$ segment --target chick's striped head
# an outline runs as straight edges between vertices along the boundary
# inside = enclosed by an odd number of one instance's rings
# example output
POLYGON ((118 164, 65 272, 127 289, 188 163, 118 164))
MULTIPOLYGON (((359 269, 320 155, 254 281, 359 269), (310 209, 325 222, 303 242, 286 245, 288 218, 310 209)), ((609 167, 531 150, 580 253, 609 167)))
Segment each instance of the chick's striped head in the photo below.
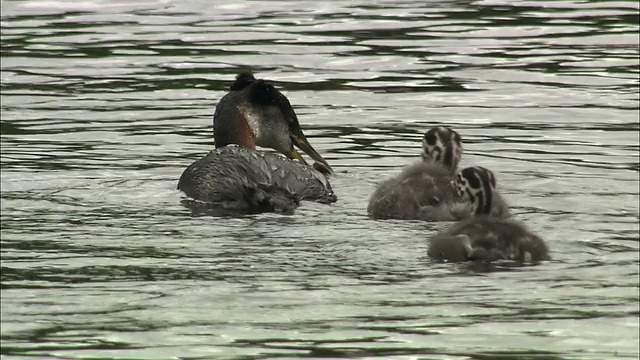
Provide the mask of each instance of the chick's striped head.
POLYGON ((434 161, 442 164, 453 172, 456 170, 462 155, 463 149, 460 135, 455 131, 447 127, 435 127, 426 132, 422 141, 422 146, 423 150, 421 156, 424 161, 434 161))

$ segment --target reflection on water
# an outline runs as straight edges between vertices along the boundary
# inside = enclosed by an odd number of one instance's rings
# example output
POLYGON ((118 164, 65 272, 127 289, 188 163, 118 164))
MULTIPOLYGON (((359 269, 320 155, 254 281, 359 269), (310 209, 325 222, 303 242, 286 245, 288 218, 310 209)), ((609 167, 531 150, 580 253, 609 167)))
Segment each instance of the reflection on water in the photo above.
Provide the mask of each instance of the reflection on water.
POLYGON ((381 2, 337 1, 325 2, 242 1, 233 3, 196 1, 7 1, 2 2, 1 184, 2 188, 1 354, 9 358, 267 358, 324 357, 493 359, 638 358, 639 179, 638 4, 632 1, 501 1, 381 2), (340 201, 330 206, 306 202, 293 215, 223 216, 195 213, 181 204, 175 182, 185 167, 212 147, 211 122, 214 107, 237 72, 246 68, 273 82, 289 97, 312 144, 338 172, 331 181, 340 201), (499 184, 519 218, 548 240, 554 260, 536 267, 433 264, 426 255, 426 238, 448 224, 368 220, 365 204, 377 183, 418 158, 422 133, 432 125, 451 125, 461 133, 466 147, 462 165, 480 164, 496 171, 499 184))

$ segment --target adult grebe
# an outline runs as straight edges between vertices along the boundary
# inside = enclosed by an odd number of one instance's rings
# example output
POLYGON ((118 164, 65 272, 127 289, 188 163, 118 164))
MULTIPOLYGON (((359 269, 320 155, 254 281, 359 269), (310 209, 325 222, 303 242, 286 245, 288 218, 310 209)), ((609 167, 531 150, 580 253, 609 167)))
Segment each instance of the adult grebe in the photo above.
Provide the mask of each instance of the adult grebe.
POLYGON ((324 174, 309 166, 300 154, 295 150, 294 144, 321 164, 320 168, 331 174, 332 168, 315 150, 307 140, 301 129, 296 115, 287 98, 270 83, 264 80, 258 80, 249 72, 238 74, 228 93, 220 99, 214 114, 213 125, 215 149, 189 166, 180 177, 178 186, 189 198, 245 213, 273 212, 287 212, 296 208, 301 200, 311 200, 323 203, 334 203, 337 198, 324 174), (269 153, 256 150, 256 146, 272 148, 286 155, 289 159, 275 153, 269 153), (300 162, 290 161, 297 158, 300 162))

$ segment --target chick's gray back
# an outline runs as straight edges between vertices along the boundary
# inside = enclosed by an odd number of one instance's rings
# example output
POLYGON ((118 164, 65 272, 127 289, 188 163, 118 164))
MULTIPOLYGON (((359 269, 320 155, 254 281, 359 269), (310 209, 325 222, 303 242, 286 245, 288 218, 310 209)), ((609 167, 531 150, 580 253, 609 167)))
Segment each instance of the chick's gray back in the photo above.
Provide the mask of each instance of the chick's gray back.
POLYGON ((483 216, 479 217, 473 217, 459 222, 455 224, 450 228, 436 236, 433 241, 434 242, 441 238, 445 238, 460 235, 466 235, 470 240, 470 245, 475 248, 479 247, 487 249, 492 249, 501 255, 502 259, 522 260, 525 253, 529 253, 533 261, 545 260, 549 258, 547 245, 540 237, 529 230, 525 225, 518 221, 511 219, 504 219, 488 216, 483 216))
POLYGON ((439 207, 444 203, 454 202, 456 194, 449 184, 452 178, 449 170, 437 163, 420 161, 407 167, 398 175, 382 182, 376 189, 369 200, 368 212, 374 219, 419 219, 422 208, 426 206, 439 207))

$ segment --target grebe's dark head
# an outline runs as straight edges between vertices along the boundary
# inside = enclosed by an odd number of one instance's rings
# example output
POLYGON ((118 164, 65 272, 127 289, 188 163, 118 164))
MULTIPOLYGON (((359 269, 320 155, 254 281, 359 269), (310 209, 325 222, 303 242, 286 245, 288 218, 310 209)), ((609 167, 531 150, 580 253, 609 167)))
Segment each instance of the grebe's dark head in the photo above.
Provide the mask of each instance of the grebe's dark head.
POLYGON ((490 214, 491 210, 491 205, 493 193, 496 187, 496 182, 494 174, 489 169, 477 166, 465 168, 459 171, 456 176, 455 184, 458 195, 462 198, 471 202, 474 207, 476 215, 486 214, 490 214))
POLYGON ((421 154, 424 161, 434 161, 442 164, 453 172, 456 170, 462 155, 463 149, 460 135, 455 131, 447 127, 435 127, 425 133, 422 143, 423 150, 421 154))
POLYGON ((238 91, 243 89, 247 86, 256 81, 256 80, 254 76, 251 72, 242 72, 237 75, 236 74, 236 79, 232 85, 230 87, 230 91, 238 91))
POLYGON ((332 173, 331 167, 317 151, 309 143, 301 129, 296 115, 288 99, 269 82, 261 79, 257 79, 249 72, 244 72, 237 75, 235 82, 230 87, 231 91, 220 100, 214 115, 214 138, 216 147, 221 147, 232 143, 251 148, 258 146, 271 148, 280 152, 292 159, 297 159, 306 164, 306 162, 299 152, 295 150, 294 145, 306 153, 312 158, 322 164, 332 173))

